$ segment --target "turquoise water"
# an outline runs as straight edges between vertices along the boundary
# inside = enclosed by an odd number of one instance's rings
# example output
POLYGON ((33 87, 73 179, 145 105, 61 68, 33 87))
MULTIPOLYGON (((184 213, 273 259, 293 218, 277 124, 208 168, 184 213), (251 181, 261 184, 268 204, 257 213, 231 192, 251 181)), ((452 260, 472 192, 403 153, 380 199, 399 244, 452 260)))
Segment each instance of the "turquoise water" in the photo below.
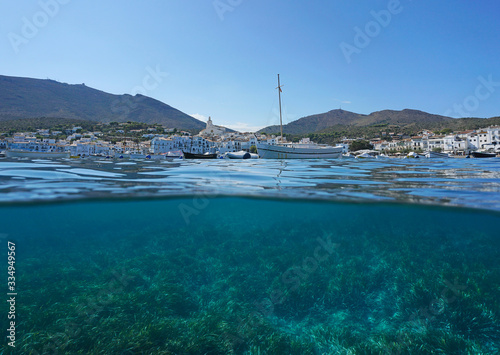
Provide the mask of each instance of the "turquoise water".
MULTIPOLYGON (((176 162, 0 161, 0 238, 7 267, 7 241, 16 243, 16 349, 9 346, 5 337, 1 348, 5 353, 34 354, 362 354, 496 354, 500 347, 500 168, 498 160, 449 159, 440 161, 251 161, 176 162)), ((8 329, 8 303, 1 319, 4 329, 8 329)))

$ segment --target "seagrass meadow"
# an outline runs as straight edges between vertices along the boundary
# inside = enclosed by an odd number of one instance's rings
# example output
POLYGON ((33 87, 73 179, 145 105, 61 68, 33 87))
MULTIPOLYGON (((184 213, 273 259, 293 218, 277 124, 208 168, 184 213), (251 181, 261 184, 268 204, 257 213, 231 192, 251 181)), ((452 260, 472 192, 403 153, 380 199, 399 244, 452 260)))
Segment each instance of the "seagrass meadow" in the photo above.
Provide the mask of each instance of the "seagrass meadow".
MULTIPOLYGON (((6 354, 392 354, 495 354, 500 349, 500 215, 496 212, 460 208, 376 203, 347 203, 306 200, 187 196, 182 198, 139 200, 116 199, 42 204, 4 204, 0 206, 1 234, 16 244, 17 301, 16 306, 16 348, 11 348, 3 341, 1 351, 6 354)), ((2 316, 2 327, 8 328, 7 318, 2 316)))

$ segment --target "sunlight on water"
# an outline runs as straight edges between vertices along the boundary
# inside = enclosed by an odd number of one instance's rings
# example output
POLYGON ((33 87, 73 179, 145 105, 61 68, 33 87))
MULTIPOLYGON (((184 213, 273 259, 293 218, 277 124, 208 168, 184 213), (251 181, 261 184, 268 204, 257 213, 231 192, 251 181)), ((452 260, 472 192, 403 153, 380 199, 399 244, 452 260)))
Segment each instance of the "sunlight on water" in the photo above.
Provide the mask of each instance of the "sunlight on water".
POLYGON ((228 195, 324 199, 331 200, 359 200, 428 203, 500 210, 500 159, 483 160, 477 159, 410 160, 404 159, 368 160, 352 160, 305 160, 299 161, 259 160, 232 160, 194 161, 176 160, 160 162, 134 161, 63 160, 55 162, 39 160, 35 162, 0 160, 0 202, 98 198, 108 198, 117 195, 135 197, 140 189, 142 197, 178 195, 181 189, 183 195, 193 194, 228 195), (39 184, 44 181, 42 192, 39 184))

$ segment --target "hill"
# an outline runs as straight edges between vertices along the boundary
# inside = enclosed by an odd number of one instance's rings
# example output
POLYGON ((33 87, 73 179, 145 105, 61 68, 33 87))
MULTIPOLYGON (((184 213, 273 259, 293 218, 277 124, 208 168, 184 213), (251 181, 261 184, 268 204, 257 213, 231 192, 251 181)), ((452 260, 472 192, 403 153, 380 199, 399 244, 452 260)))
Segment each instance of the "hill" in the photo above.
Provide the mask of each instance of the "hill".
POLYGON ((170 106, 152 98, 141 95, 114 95, 88 87, 83 84, 73 85, 50 80, 2 76, 0 74, 0 121, 44 117, 59 118, 98 122, 124 122, 131 121, 147 123, 158 123, 170 128, 193 130, 200 130, 205 128, 205 123, 194 118, 170 106))
MULTIPOLYGON (((336 133, 346 135, 360 135, 375 136, 385 131, 408 134, 408 135, 415 134, 424 129, 435 130, 451 129, 453 131, 479 128, 500 123, 498 118, 483 119, 481 118, 465 118, 459 119, 427 113, 422 111, 407 109, 400 111, 390 110, 386 110, 374 112, 368 115, 359 114, 339 109, 324 113, 313 115, 301 118, 282 127, 284 134, 300 136, 314 133, 323 134, 331 134, 336 133)), ((263 128, 258 132, 272 133, 276 133, 280 131, 280 127, 275 125, 263 128)))

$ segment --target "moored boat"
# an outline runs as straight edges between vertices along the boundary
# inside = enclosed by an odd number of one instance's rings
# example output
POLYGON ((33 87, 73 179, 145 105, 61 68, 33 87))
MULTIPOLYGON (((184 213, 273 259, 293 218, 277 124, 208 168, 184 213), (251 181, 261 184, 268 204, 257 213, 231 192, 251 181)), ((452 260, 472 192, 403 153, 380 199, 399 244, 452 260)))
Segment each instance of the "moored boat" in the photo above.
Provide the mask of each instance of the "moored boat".
POLYGON ((375 159, 379 154, 379 152, 374 150, 361 150, 351 153, 358 159, 375 159))
POLYGON ((224 154, 224 158, 233 159, 250 159, 252 158, 251 153, 244 151, 240 151, 238 152, 228 152, 224 154))
POLYGON ((411 152, 407 154, 406 158, 412 158, 417 159, 422 157, 418 154, 419 153, 414 152, 411 152))
POLYGON ((338 146, 334 147, 326 145, 320 145, 310 141, 295 143, 284 143, 283 140, 282 114, 281 105, 281 88, 279 74, 278 75, 278 85, 279 101, 281 142, 276 144, 262 143, 257 143, 257 150, 260 158, 269 159, 327 159, 332 158, 334 159, 341 158, 342 154, 342 147, 338 146))
POLYGON ((217 154, 213 154, 207 153, 203 154, 199 154, 184 152, 184 158, 187 159, 217 159, 217 154))
POLYGON ((470 154, 475 158, 492 158, 496 157, 496 153, 492 153, 479 151, 474 151, 470 154))
POLYGON ((316 159, 320 158, 329 159, 336 159, 341 157, 342 153, 342 147, 334 147, 312 143, 307 144, 293 143, 282 143, 273 145, 264 143, 259 143, 257 146, 258 153, 260 158, 269 159, 316 159))
POLYGON ((436 152, 434 151, 430 151, 425 153, 425 157, 428 158, 434 159, 437 158, 449 158, 449 154, 448 153, 436 152))
POLYGON ((34 151, 18 149, 8 149, 5 153, 7 157, 32 158, 52 158, 56 159, 57 158, 69 158, 71 153, 67 152, 39 151, 34 151))
POLYGON ((180 151, 170 151, 164 154, 161 154, 167 159, 181 159, 184 157, 184 153, 183 152, 179 150, 180 151))

